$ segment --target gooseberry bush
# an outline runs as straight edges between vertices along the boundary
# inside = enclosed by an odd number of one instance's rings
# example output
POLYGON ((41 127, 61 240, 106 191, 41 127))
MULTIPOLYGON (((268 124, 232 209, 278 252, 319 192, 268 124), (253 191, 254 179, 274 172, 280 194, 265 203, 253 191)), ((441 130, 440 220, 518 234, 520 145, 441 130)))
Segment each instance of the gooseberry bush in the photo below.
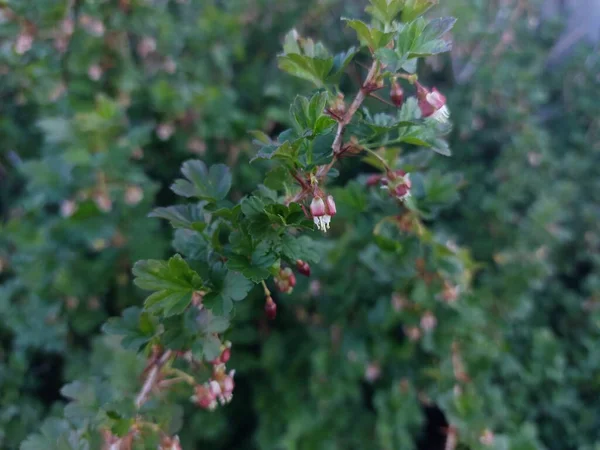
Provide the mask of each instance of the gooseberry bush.
MULTIPOLYGON (((173 243, 176 254, 166 260, 144 258, 133 265, 134 283, 149 294, 142 306, 132 306, 103 326, 105 333, 119 337, 121 347, 92 362, 102 369, 89 379, 67 384, 61 393, 72 401, 64 410, 65 420, 52 419, 21 446, 24 450, 45 448, 174 449, 185 448, 185 403, 202 410, 225 409, 245 386, 235 386, 240 372, 250 365, 235 366, 238 330, 253 324, 268 332, 263 352, 270 364, 278 363, 267 385, 251 379, 265 417, 256 434, 260 446, 267 448, 352 448, 364 445, 367 435, 381 448, 413 448, 421 435, 424 412, 442 408, 449 422, 440 433, 447 449, 457 448, 459 440, 474 448, 494 445, 494 433, 486 427, 485 409, 491 405, 478 400, 477 385, 464 355, 476 360, 477 335, 487 324, 477 319, 478 305, 468 299, 469 282, 476 267, 467 253, 434 228, 434 220, 443 208, 457 199, 458 175, 427 169, 434 154, 449 156, 450 113, 443 93, 418 81, 418 59, 447 52, 452 47, 447 35, 456 20, 452 18, 429 19, 423 16, 435 2, 431 0, 372 0, 366 9, 370 21, 343 19, 356 34, 358 45, 337 54, 294 30, 287 34, 278 63, 280 69, 313 85, 312 93, 295 97, 289 111, 290 128, 274 135, 253 130, 256 147, 253 163, 268 169, 260 186, 240 199, 230 195, 234 178, 229 167, 196 159, 185 162, 170 189, 184 201, 178 205, 155 208, 149 220, 164 219, 175 229, 173 243), (369 412, 355 417, 350 406, 366 401, 369 412), (351 69, 360 79, 353 89, 344 75, 351 69), (305 394, 312 400, 300 409, 297 400, 305 394), (310 370, 293 360, 304 361, 309 354, 310 370), (285 310, 294 312, 295 321, 290 323, 285 310), (287 377, 284 390, 278 376, 287 377), (392 338, 381 339, 382 330, 392 338)), ((105 204, 94 197, 99 208, 105 204)))

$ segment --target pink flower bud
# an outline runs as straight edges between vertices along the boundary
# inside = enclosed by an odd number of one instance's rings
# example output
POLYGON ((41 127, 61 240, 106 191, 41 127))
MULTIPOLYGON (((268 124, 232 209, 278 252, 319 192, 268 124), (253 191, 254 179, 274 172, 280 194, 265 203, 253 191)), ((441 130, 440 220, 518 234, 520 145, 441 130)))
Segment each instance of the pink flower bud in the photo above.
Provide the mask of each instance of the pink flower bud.
POLYGON ((228 362, 230 358, 231 354, 231 349, 229 348, 225 348, 222 353, 220 357, 220 362, 224 364, 228 362))
POLYGON ((334 196, 328 195, 326 199, 326 208, 328 215, 333 216, 336 214, 337 210, 336 211, 336 206, 333 197, 334 196))
POLYGON ((296 265, 298 272, 307 277, 311 276, 310 275, 311 270, 310 265, 306 262, 302 260, 296 260, 296 265))
POLYGON ((401 86, 395 81, 392 84, 390 92, 390 98, 393 104, 397 107, 403 106, 402 105, 404 101, 404 92, 401 86))
POLYGON ((265 311, 268 318, 268 319, 272 320, 276 319, 277 307, 276 303, 273 301, 272 297, 268 296, 265 305, 265 311))
POLYGON ((311 213, 313 217, 320 217, 326 214, 325 209, 325 204, 322 198, 318 197, 314 197, 311 203, 310 208, 311 213))

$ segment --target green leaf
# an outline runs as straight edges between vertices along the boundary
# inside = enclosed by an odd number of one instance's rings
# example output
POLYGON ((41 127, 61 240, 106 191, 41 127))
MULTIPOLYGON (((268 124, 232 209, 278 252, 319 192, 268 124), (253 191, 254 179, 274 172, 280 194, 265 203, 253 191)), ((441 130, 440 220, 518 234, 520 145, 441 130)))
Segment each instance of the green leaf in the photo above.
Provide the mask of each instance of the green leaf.
POLYGON ((297 96, 290 109, 290 114, 295 124, 297 129, 301 134, 307 131, 313 136, 321 134, 331 129, 335 124, 335 120, 324 113, 325 108, 327 104, 328 96, 326 92, 318 92, 309 100, 307 97, 297 96))
POLYGON ((209 170, 203 161, 197 160, 191 160, 183 163, 181 171, 186 179, 178 179, 170 188, 177 194, 188 198, 193 197, 214 202, 224 199, 231 188, 232 177, 228 167, 222 164, 212 165, 209 170))
POLYGON ((246 198, 242 201, 241 206, 242 213, 248 218, 252 218, 264 214, 265 206, 264 202, 259 198, 255 196, 246 198))
POLYGON ((285 167, 279 166, 268 172, 265 178, 264 183, 267 187, 276 191, 282 189, 285 185, 286 182, 290 177, 289 171, 285 167))
POLYGON ((321 58, 311 57, 294 53, 283 55, 278 57, 278 67, 282 70, 294 76, 311 82, 318 87, 323 87, 327 78, 334 64, 333 57, 321 58))
POLYGON ((208 361, 212 361, 219 357, 221 353, 221 342, 217 336, 210 334, 201 340, 202 344, 202 351, 204 359, 208 361))
POLYGON ((257 283, 269 277, 271 272, 268 269, 256 266, 252 264, 250 260, 246 257, 239 255, 232 255, 227 262, 227 267, 231 270, 236 271, 242 273, 245 277, 249 279, 255 283, 257 283))
POLYGON ((179 255, 175 255, 167 262, 159 260, 147 260, 137 262, 133 268, 134 282, 137 286, 145 290, 156 291, 146 299, 146 304, 149 309, 162 311, 167 316, 183 313, 191 301, 193 292, 203 288, 203 282, 199 275, 189 267, 186 261, 179 255))
POLYGON ((188 229, 176 229, 173 241, 173 248, 178 252, 184 255, 189 260, 197 261, 206 260, 211 249, 207 240, 201 233, 188 229))
POLYGON ((156 335, 156 325, 148 314, 143 312, 137 307, 131 307, 124 310, 121 317, 110 318, 102 327, 102 331, 107 334, 119 335, 123 337, 121 343, 124 348, 138 351, 140 347, 150 341, 156 335))
POLYGON ((225 298, 229 298, 234 301, 240 301, 246 298, 247 295, 254 285, 251 281, 247 279, 240 273, 229 271, 226 275, 221 293, 225 298))
POLYGON ((288 141, 286 141, 280 144, 276 143, 272 144, 261 147, 257 153, 249 162, 252 162, 258 159, 279 159, 291 163, 294 161, 297 147, 296 143, 294 145, 288 141))
POLYGON ((428 10, 434 5, 438 3, 438 0, 404 0, 405 4, 402 13, 402 22, 409 22, 424 14, 428 10))
POLYGON ((450 17, 446 17, 428 21, 423 18, 419 18, 402 26, 399 31, 395 39, 395 45, 393 49, 385 48, 381 48, 375 52, 377 57, 382 63, 387 65, 390 71, 396 72, 402 68, 413 73, 416 69, 416 64, 411 59, 433 55, 449 51, 452 47, 451 41, 447 41, 442 38, 453 26, 457 19, 450 17))
POLYGON ((185 228, 202 232, 206 227, 206 223, 203 222, 202 212, 202 208, 197 205, 177 205, 175 206, 155 208, 149 215, 149 217, 163 218, 170 221, 171 225, 175 228, 185 228))
POLYGON ((204 306, 215 314, 221 316, 229 314, 232 309, 234 301, 239 301, 244 299, 252 288, 254 283, 240 273, 229 270, 220 263, 214 266, 211 275, 211 281, 213 285, 211 292, 205 296, 203 302, 204 306))
POLYGON ((373 51, 384 47, 389 43, 395 32, 384 32, 376 27, 372 27, 359 20, 351 19, 341 19, 346 21, 348 26, 354 29, 357 34, 359 40, 363 46, 366 46, 373 51))
POLYGON ((25 441, 21 443, 20 450, 90 450, 89 443, 82 438, 80 433, 73 429, 67 420, 63 420, 56 418, 50 418, 43 423, 37 433, 28 437, 25 441))
POLYGON ((333 66, 327 79, 328 83, 337 83, 345 71, 347 67, 353 59, 359 50, 354 47, 350 47, 347 51, 341 52, 335 55, 333 61, 333 66))
POLYGON ((405 0, 369 0, 370 6, 367 6, 365 9, 372 17, 383 24, 389 24, 396 19, 403 7, 405 0))
POLYGON ((307 236, 302 236, 298 238, 290 235, 286 235, 282 237, 281 246, 281 253, 292 262, 294 262, 299 259, 309 262, 317 263, 320 259, 320 255, 317 244, 314 240, 307 236))

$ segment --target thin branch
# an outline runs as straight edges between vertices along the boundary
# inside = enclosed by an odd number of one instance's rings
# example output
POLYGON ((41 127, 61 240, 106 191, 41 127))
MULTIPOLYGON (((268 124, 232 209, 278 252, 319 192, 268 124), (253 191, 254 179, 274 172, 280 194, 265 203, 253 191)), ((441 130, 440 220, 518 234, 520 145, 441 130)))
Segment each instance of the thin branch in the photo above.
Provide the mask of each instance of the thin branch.
POLYGON ((151 391, 156 384, 161 367, 168 361, 172 354, 172 350, 166 350, 163 354, 153 365, 147 375, 144 383, 141 390, 136 398, 135 402, 137 409, 140 409, 142 405, 146 402, 151 391))
POLYGON ((376 99, 389 106, 396 108, 398 108, 399 107, 390 102, 377 95, 373 93, 371 93, 370 96, 376 99))

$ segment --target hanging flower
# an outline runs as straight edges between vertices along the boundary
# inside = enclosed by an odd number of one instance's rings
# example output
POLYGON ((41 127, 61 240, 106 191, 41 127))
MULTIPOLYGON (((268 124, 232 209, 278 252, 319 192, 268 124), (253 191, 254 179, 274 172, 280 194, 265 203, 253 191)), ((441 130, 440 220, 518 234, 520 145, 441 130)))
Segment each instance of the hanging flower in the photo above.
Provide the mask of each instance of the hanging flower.
POLYGON ((435 88, 430 91, 419 83, 417 83, 417 95, 419 107, 423 118, 431 117, 433 119, 441 123, 447 123, 450 115, 450 111, 446 105, 446 97, 435 88))
POLYGON ((313 217, 313 220, 318 229, 326 233, 330 226, 331 217, 336 214, 336 206, 332 196, 328 195, 325 201, 320 196, 315 196, 312 201, 310 206, 310 210, 313 217))

